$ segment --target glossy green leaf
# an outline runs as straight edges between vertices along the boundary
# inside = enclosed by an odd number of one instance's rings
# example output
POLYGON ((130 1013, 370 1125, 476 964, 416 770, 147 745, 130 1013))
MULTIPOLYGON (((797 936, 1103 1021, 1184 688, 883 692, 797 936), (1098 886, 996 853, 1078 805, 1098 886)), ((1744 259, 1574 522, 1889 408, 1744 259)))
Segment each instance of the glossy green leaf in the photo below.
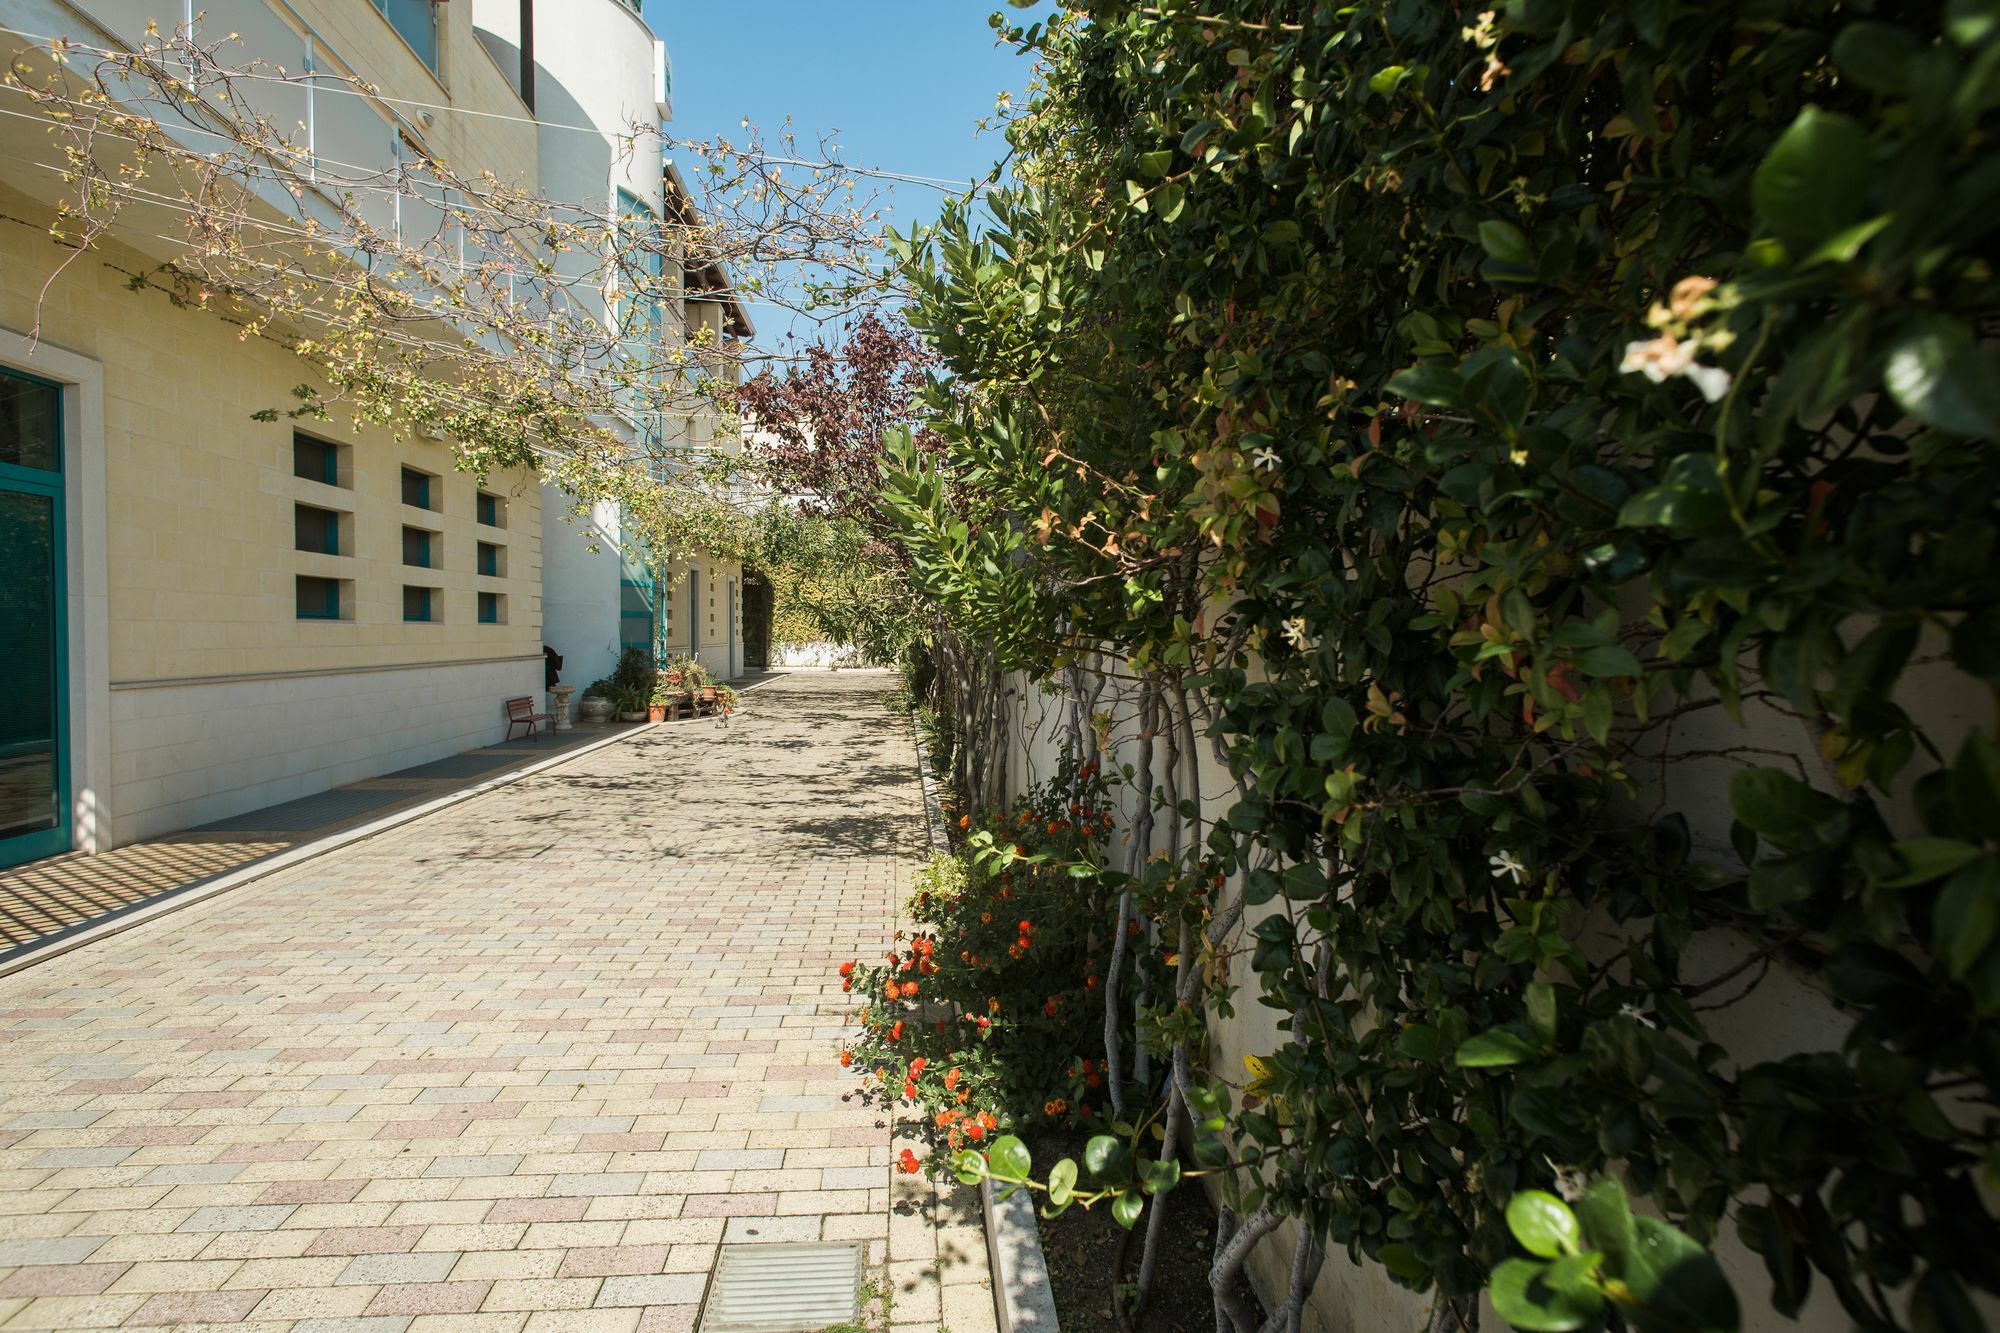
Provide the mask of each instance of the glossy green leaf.
POLYGON ((1873 177, 1870 142, 1866 131, 1850 117, 1807 106, 1772 148, 1752 177, 1751 197, 1758 214, 1782 233, 1819 243, 1852 223, 1866 204, 1873 177))
POLYGON ((1093 1178, 1102 1183, 1115 1183, 1123 1178, 1129 1163, 1129 1154, 1123 1142, 1110 1135, 1095 1135, 1086 1142, 1082 1156, 1083 1165, 1093 1178))
POLYGON ((1487 1294, 1496 1312, 1512 1326, 1527 1333, 1570 1333, 1593 1326, 1603 1311, 1603 1297, 1592 1289, 1558 1289, 1547 1280, 1552 1265, 1516 1258, 1503 1261, 1493 1270, 1487 1294))
POLYGON ((1962 979, 1991 943, 2000 924, 2000 858, 1984 856, 1956 872, 1940 894, 1933 912, 1932 949, 1953 979, 1962 979))
POLYGON ((1578 1253, 1582 1247, 1582 1234, 1576 1217, 1569 1206, 1554 1195, 1539 1189, 1517 1192, 1508 1203, 1505 1216, 1510 1230, 1518 1242, 1531 1253, 1543 1258, 1554 1258, 1578 1253))
POLYGON ((1066 1206, 1072 1198, 1078 1174, 1078 1163, 1072 1158, 1062 1158, 1051 1169, 1047 1187, 1047 1195, 1050 1203, 1057 1206, 1066 1206))
POLYGON ((1941 315, 1918 318, 1889 348, 1883 374, 1885 384, 1896 402, 1913 415, 1930 424, 1965 435, 1990 439, 2000 438, 2000 362, 1987 347, 1979 345, 1966 325, 1941 315))
POLYGON ((1520 1037, 1506 1031, 1496 1030, 1470 1037, 1459 1046, 1455 1054, 1455 1063, 1461 1067, 1474 1068, 1503 1067, 1534 1059, 1538 1053, 1535 1047, 1520 1037))
POLYGON ((1024 1180, 1030 1176, 1032 1168, 1031 1153, 1020 1139, 1012 1135, 1002 1135, 994 1141, 987 1155, 991 1171, 995 1176, 1008 1180, 1024 1180))

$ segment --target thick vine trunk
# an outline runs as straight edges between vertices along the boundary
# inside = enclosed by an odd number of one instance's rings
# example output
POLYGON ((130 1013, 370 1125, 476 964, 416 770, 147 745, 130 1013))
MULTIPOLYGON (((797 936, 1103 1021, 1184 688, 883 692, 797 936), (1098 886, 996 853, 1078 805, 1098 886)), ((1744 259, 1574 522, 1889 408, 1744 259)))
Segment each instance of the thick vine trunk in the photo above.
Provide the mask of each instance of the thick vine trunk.
POLYGON ((1256 1309, 1237 1291, 1244 1264, 1257 1243, 1280 1225, 1282 1218, 1265 1205, 1233 1229, 1225 1245, 1218 1236, 1218 1252, 1210 1271, 1209 1279, 1218 1316, 1217 1325, 1220 1333, 1259 1333, 1260 1327, 1256 1309))
MULTIPOLYGON (((1123 1116, 1125 1103, 1122 1040, 1121 984, 1131 923, 1135 920, 1135 894, 1129 889, 1120 895, 1118 916, 1104 988, 1104 1035, 1106 1047, 1107 1079, 1114 1116, 1123 1116)), ((1157 695, 1150 681, 1139 697, 1139 734, 1140 758, 1134 777, 1141 792, 1151 792, 1153 769, 1153 723, 1156 715, 1157 695)), ((1126 874, 1135 879, 1141 874, 1150 850, 1152 815, 1150 799, 1140 801, 1131 835, 1126 874)))

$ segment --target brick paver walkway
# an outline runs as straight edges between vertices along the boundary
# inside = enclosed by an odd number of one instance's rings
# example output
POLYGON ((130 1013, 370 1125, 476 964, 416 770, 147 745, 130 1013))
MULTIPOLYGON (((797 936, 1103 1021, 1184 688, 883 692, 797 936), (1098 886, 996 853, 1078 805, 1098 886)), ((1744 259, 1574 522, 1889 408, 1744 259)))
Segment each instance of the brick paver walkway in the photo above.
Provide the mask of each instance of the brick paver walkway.
POLYGON ((859 1239, 881 1266, 896 1232, 897 1323, 935 1327, 958 1295, 953 1333, 977 1333, 976 1254, 940 1285, 926 1232, 977 1245, 964 1226, 932 1227, 928 1199, 890 1176, 890 1126, 837 1066, 844 1007, 834 965, 886 941, 921 843, 920 805, 907 726, 879 706, 886 675, 802 673, 765 685, 731 726, 659 727, 531 778, 0 980, 0 1325, 9 1330, 167 1325, 300 1330, 692 1328, 719 1243, 859 1239))
MULTIPOLYGON (((212 826, 176 832, 93 855, 72 853, 0 869, 0 961, 35 950, 55 937, 317 839, 391 815, 559 754, 562 750, 600 741, 617 728, 601 725, 480 747, 462 756, 480 771, 463 776, 436 776, 429 771, 399 773, 361 781, 313 797, 234 817, 223 830, 212 826)), ((497 722, 493 734, 505 734, 497 722)))

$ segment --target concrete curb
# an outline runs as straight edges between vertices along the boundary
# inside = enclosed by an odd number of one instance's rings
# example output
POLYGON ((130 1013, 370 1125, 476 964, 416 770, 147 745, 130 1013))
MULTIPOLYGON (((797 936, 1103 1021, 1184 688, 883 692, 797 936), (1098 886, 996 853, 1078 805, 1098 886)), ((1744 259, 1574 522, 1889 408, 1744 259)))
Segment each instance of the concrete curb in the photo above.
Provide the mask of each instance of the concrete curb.
MULTIPOLYGON (((1059 1333, 1059 1322, 1031 1193, 1023 1187, 1004 1199, 998 1198, 992 1180, 984 1180, 979 1187, 997 1324, 1001 1333, 1059 1333)), ((932 853, 949 854, 949 835, 922 735, 912 714, 911 723, 932 853)))
POLYGON ((629 729, 389 815, 289 849, 136 903, 71 933, 59 933, 41 946, 0 961, 0 977, 6 976, 208 900, 229 891, 527 778, 666 724, 632 724, 629 729))
POLYGON ((1045 1257, 1039 1242, 1039 1233, 1032 1193, 1024 1187, 1001 1199, 991 1179, 981 1183, 981 1197, 1000 1333, 1058 1333, 1059 1323, 1045 1257))

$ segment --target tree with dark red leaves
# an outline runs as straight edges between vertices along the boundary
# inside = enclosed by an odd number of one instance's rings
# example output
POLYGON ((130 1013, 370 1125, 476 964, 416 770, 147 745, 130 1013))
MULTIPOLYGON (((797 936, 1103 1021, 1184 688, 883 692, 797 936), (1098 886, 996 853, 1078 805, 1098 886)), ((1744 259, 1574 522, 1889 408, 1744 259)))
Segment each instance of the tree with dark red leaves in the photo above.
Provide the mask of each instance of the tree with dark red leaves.
POLYGON ((734 404, 745 420, 747 445, 772 488, 795 499, 805 511, 826 517, 854 519, 873 535, 879 524, 880 463, 884 433, 899 426, 915 429, 920 447, 932 447, 918 418, 917 397, 937 359, 901 319, 869 313, 856 323, 837 347, 817 341, 786 377, 768 371, 733 392, 734 404))

